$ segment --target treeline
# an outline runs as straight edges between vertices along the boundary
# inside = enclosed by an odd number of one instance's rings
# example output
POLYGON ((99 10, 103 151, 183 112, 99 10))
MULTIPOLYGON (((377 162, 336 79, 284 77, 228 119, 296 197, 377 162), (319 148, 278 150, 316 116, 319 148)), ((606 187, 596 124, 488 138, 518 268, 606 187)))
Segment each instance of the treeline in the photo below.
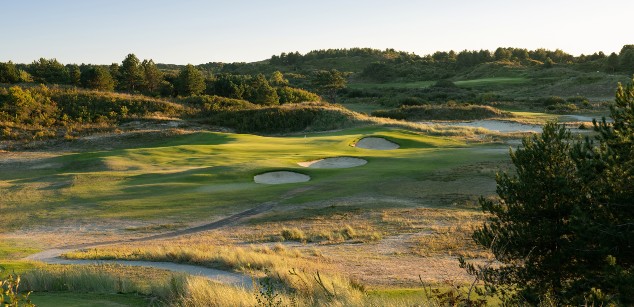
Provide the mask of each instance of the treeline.
POLYGON ((303 55, 298 52, 282 53, 279 55, 273 55, 268 62, 273 65, 299 65, 307 61, 322 59, 333 58, 358 57, 378 57, 391 59, 408 60, 419 60, 421 57, 415 54, 401 51, 397 51, 393 49, 387 49, 383 50, 368 48, 351 48, 349 49, 330 49, 314 50, 303 55))
POLYGON ((613 53, 607 56, 602 52, 586 55, 574 56, 558 49, 553 51, 544 49, 530 50, 519 48, 498 48, 492 52, 488 50, 464 50, 459 52, 451 51, 447 52, 441 51, 415 59, 404 57, 400 57, 371 62, 358 74, 362 79, 379 82, 384 82, 396 80, 435 80, 454 77, 458 73, 467 71, 484 64, 535 67, 547 69, 557 66, 569 66, 586 71, 602 71, 610 73, 623 73, 630 74, 634 73, 634 45, 625 45, 619 53, 613 53))
MULTIPOLYGON (((282 73, 278 71, 271 74, 269 78, 261 74, 254 75, 210 74, 192 65, 185 66, 176 71, 163 71, 151 59, 140 61, 134 54, 130 54, 120 63, 115 63, 109 66, 83 64, 79 65, 73 64, 63 65, 55 59, 46 59, 42 58, 29 64, 0 63, 0 83, 28 83, 53 84, 74 86, 103 91, 116 91, 135 94, 142 94, 154 97, 184 97, 203 94, 246 100, 258 104, 275 104, 294 103, 306 101, 317 101, 321 99, 318 95, 309 91, 291 86, 282 73)), ((319 75, 317 71, 315 76, 319 75)))
POLYGON ((303 55, 298 52, 283 53, 271 56, 269 63, 275 65, 297 65, 311 60, 320 59, 350 57, 375 57, 396 62, 419 61, 427 63, 450 63, 460 67, 469 67, 484 63, 496 61, 506 61, 519 62, 534 61, 540 65, 548 62, 565 64, 582 63, 604 59, 611 57, 617 69, 631 69, 634 45, 625 45, 618 54, 614 52, 607 57, 602 51, 587 55, 574 56, 559 49, 551 50, 541 48, 534 50, 530 50, 523 48, 508 48, 500 47, 493 51, 487 50, 437 51, 432 54, 421 56, 411 53, 389 49, 382 50, 367 48, 336 49, 318 50, 311 51, 303 55))

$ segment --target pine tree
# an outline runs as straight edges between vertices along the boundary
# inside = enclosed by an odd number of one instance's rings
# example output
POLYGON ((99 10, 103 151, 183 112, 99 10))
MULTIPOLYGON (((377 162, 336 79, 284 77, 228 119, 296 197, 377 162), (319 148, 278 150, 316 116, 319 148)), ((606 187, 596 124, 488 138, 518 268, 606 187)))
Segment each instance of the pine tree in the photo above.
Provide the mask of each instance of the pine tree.
POLYGON ((588 264, 584 270, 588 275, 584 282, 611 299, 625 305, 634 305, 634 80, 627 86, 618 85, 615 102, 611 107, 611 116, 614 122, 609 124, 605 119, 599 122, 594 121, 594 128, 598 134, 594 142, 588 139, 583 143, 577 145, 573 154, 577 163, 582 182, 585 207, 578 214, 575 223, 584 240, 579 245, 580 250, 585 251, 584 255, 588 264))
POLYGON ((192 65, 189 64, 181 70, 178 79, 178 95, 182 96, 186 96, 197 95, 201 93, 205 90, 206 86, 202 73, 192 65))
POLYGON ((70 64, 66 66, 69 73, 69 83, 72 85, 79 86, 81 83, 81 72, 79 66, 75 64, 70 64))
POLYGON ((121 66, 118 72, 119 74, 118 78, 119 82, 118 86, 122 89, 126 91, 133 92, 140 87, 143 83, 143 73, 140 66, 140 62, 138 58, 133 54, 128 54, 122 62, 121 66))
POLYGON ((615 72, 619 65, 619 58, 617 54, 613 52, 606 58, 605 63, 605 67, 607 72, 615 73, 613 72, 615 72))
POLYGON ((275 89, 273 88, 262 74, 259 74, 249 82, 249 85, 247 99, 249 101, 258 104, 264 104, 268 105, 273 104, 279 104, 279 98, 275 89))
POLYGON ((511 159, 516 168, 516 174, 502 174, 497 177, 499 201, 480 199, 484 211, 491 214, 484 226, 474 232, 473 238, 477 244, 489 248, 501 265, 495 268, 476 266, 461 261, 463 267, 483 281, 492 292, 515 299, 515 303, 537 304, 546 299, 562 305, 594 304, 599 305, 634 305, 634 163, 634 80, 626 87, 619 86, 611 113, 614 123, 609 123, 604 119, 594 126, 598 134, 594 140, 575 141, 564 127, 553 123, 546 124, 542 135, 524 139, 523 148, 511 153, 511 159))
POLYGON ((81 76, 81 82, 82 86, 86 88, 99 90, 106 91, 111 91, 114 89, 115 85, 114 81, 111 75, 109 70, 103 67, 98 66, 96 67, 92 67, 85 71, 81 76))
POLYGON ((319 71, 314 74, 312 82, 313 86, 323 95, 329 98, 332 103, 336 102, 336 94, 338 90, 346 87, 346 80, 341 72, 334 69, 328 71, 319 71))
POLYGON ((15 83, 20 82, 20 76, 19 71, 14 64, 10 61, 6 63, 0 63, 0 83, 15 83))
POLYGON ((269 84, 272 86, 277 87, 289 86, 289 82, 288 80, 284 78, 283 74, 279 71, 274 71, 276 72, 273 72, 269 80, 269 84))
POLYGON ((150 60, 145 60, 141 63, 141 67, 143 72, 144 78, 144 82, 143 87, 145 92, 149 94, 156 95, 158 92, 164 79, 163 74, 157 67, 151 58, 150 60))

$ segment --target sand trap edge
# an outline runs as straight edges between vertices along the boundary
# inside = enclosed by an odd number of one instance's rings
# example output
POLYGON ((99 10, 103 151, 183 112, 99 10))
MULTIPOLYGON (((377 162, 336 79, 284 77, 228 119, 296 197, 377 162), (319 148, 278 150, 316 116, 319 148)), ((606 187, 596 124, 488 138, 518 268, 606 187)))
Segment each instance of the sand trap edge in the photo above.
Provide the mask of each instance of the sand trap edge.
POLYGON ((301 173, 289 171, 273 171, 269 172, 265 172, 254 176, 253 179, 255 183, 264 184, 281 184, 296 183, 307 182, 311 180, 311 177, 307 175, 301 173))
POLYGON ((368 163, 368 161, 364 159, 356 157, 342 156, 337 157, 331 157, 309 161, 299 162, 297 164, 303 167, 321 169, 335 169, 350 168, 362 166, 368 163))

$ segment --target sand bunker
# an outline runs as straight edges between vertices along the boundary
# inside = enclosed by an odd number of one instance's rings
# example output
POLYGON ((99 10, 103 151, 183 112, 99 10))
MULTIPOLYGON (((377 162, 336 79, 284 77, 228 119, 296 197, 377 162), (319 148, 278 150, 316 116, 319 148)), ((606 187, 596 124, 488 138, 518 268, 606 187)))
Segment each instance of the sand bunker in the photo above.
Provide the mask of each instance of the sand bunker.
POLYGON ((254 176, 254 180, 256 183, 267 184, 281 184, 302 182, 306 182, 310 180, 310 176, 298 173, 286 171, 277 171, 271 172, 261 174, 254 176))
POLYGON ((297 164, 304 167, 313 168, 331 169, 342 168, 348 168, 360 166, 367 164, 367 161, 363 159, 350 157, 336 157, 332 158, 328 158, 317 160, 304 162, 300 162, 297 164))
POLYGON ((394 143, 383 138, 371 137, 367 137, 358 141, 355 146, 360 148, 376 150, 391 150, 396 149, 400 147, 398 144, 394 143))

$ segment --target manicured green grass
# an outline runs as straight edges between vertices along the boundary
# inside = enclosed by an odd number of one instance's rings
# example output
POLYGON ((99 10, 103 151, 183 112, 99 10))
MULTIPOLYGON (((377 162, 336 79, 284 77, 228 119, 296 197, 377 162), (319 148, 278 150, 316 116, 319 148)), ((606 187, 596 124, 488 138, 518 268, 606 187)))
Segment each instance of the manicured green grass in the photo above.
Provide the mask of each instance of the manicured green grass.
POLYGON ((377 83, 352 83, 348 84, 348 88, 353 89, 374 89, 395 88, 405 88, 409 89, 422 88, 426 88, 436 83, 433 81, 417 81, 415 82, 399 82, 377 83))
MULTIPOLYGON (((530 82, 530 79, 521 77, 494 77, 492 78, 486 78, 467 80, 454 81, 455 85, 466 87, 480 87, 496 85, 507 85, 524 84, 530 82)), ((426 88, 434 85, 437 81, 418 81, 414 82, 399 82, 377 83, 351 83, 347 85, 351 89, 375 89, 396 88, 407 89, 426 88)))
POLYGON ((478 87, 494 85, 507 85, 522 84, 529 83, 530 79, 519 77, 494 77, 492 78, 483 78, 479 79, 465 80, 455 81, 454 83, 459 86, 468 87, 478 87))
POLYGON ((113 294, 91 293, 50 292, 37 292, 30 295, 32 302, 38 306, 65 307, 112 307, 135 306, 148 306, 150 302, 148 298, 133 294, 113 294))
POLYGON ((2 169, 0 177, 0 189, 6 197, 0 203, 10 214, 11 227, 49 223, 53 220, 63 221, 76 219, 96 220, 105 218, 180 221, 199 221, 247 209, 267 201, 280 201, 284 203, 323 200, 367 194, 374 196, 408 196, 409 190, 398 184, 423 180, 428 172, 484 159, 504 159, 506 154, 493 155, 455 139, 428 136, 403 130, 371 127, 324 133, 278 137, 205 132, 168 138, 161 144, 143 145, 133 148, 62 155, 42 161, 40 165, 2 169), (366 159, 369 163, 362 167, 347 169, 309 169, 298 166, 298 162, 334 156, 354 156, 366 159), (312 180, 305 183, 276 185, 261 185, 253 182, 253 175, 272 170, 290 170, 310 175, 312 180), (400 150, 382 151, 362 149, 350 146, 357 140, 366 136, 384 137, 401 145, 400 150), (306 187, 313 188, 290 199, 282 200, 281 196, 295 189, 306 187), (386 191, 385 186, 394 187, 386 191))

